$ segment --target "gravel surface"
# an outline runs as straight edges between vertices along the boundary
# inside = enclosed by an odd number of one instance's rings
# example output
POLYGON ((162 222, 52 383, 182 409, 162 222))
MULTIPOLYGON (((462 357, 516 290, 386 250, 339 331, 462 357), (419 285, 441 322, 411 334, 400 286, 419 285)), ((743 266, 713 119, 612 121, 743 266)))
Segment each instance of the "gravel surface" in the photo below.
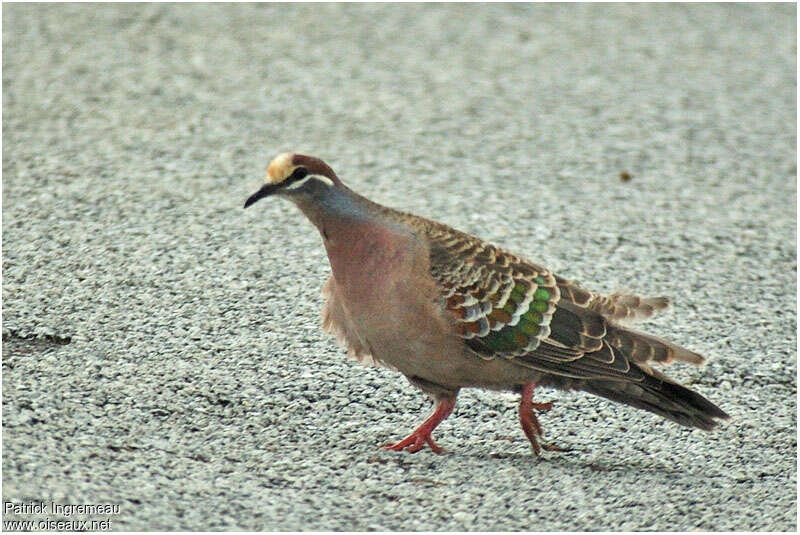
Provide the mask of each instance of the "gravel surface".
POLYGON ((9 5, 3 8, 3 500, 120 505, 111 528, 130 530, 796 530, 796 13, 794 5, 426 5, 59 5, 9 5), (674 297, 675 308, 644 327, 709 356, 705 368, 676 365, 668 372, 722 406, 734 419, 712 434, 682 428, 649 414, 581 394, 541 391, 556 407, 542 418, 547 438, 570 451, 535 458, 516 420, 516 395, 467 390, 436 436, 446 455, 385 453, 378 446, 408 433, 430 411, 430 401, 394 372, 357 366, 319 328, 320 290, 330 270, 317 233, 288 202, 263 202, 245 212, 241 203, 259 185, 269 158, 286 149, 314 154, 328 161, 351 187, 379 202, 425 215, 482 236, 602 292, 622 288, 674 297))

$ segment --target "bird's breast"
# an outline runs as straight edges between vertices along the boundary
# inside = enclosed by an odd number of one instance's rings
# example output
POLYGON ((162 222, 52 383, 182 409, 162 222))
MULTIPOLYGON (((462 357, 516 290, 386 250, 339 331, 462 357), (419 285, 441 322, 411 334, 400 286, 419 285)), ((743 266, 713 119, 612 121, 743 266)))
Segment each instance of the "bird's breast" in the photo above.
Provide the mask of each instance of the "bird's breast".
POLYGON ((325 243, 333 274, 342 295, 351 306, 372 306, 384 300, 409 278, 414 265, 415 255, 419 253, 411 236, 400 232, 364 223, 349 225, 345 228, 325 227, 326 238, 325 243))
MULTIPOLYGON (((430 273, 429 254, 425 244, 410 233, 396 232, 385 227, 376 229, 352 227, 340 234, 326 227, 329 238, 326 243, 333 273, 329 294, 332 301, 326 305, 328 324, 343 334, 352 352, 369 354, 374 361, 395 369, 410 377, 419 377, 438 384, 457 387, 475 381, 462 375, 472 373, 463 359, 463 341, 454 333, 452 319, 446 314, 441 293, 430 273)), ((469 362, 481 360, 472 357, 469 362)))

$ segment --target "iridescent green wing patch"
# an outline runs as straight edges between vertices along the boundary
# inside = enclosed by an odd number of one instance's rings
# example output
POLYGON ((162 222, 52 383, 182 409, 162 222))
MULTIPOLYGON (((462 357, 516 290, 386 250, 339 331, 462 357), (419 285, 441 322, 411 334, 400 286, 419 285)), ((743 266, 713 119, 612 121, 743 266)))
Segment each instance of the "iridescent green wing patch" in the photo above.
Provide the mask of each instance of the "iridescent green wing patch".
POLYGON ((532 281, 517 281, 505 305, 499 309, 493 309, 488 316, 497 321, 486 335, 469 337, 466 343, 476 352, 483 356, 493 356, 497 355, 509 358, 529 353, 538 347, 540 341, 548 337, 550 330, 549 326, 558 298, 558 288, 554 286, 547 286, 549 277, 544 274, 535 276, 532 281))
POLYGON ((525 261, 494 246, 448 228, 440 236, 438 227, 432 227, 431 231, 431 273, 440 286, 447 308, 455 318, 457 331, 474 351, 486 358, 501 356, 510 358, 533 351, 549 334, 549 324, 559 298, 559 289, 554 275, 544 268, 525 261))

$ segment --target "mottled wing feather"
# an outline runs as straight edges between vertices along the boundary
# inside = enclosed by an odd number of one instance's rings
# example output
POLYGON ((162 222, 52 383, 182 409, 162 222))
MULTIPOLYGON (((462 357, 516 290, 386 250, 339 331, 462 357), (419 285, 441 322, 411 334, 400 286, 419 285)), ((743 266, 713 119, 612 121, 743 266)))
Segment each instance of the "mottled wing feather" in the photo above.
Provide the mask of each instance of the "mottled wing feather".
POLYGON ((611 319, 644 317, 667 305, 663 298, 641 298, 627 294, 597 295, 547 270, 471 236, 426 220, 430 249, 431 273, 440 286, 446 307, 455 317, 458 333, 475 353, 484 359, 501 358, 514 359, 518 363, 544 372, 581 379, 596 378, 615 380, 640 381, 645 377, 640 368, 630 363, 669 362, 674 359, 696 363, 703 362, 700 356, 659 339, 616 326, 611 319))
MULTIPOLYGON (((669 307, 669 299, 665 297, 642 297, 629 293, 617 292, 610 295, 597 294, 580 287, 577 283, 556 276, 562 299, 600 314, 603 318, 617 322, 647 318, 669 307)), ((610 322, 605 340, 625 354, 628 358, 637 363, 655 362, 665 364, 676 360, 700 365, 706 360, 701 355, 656 337, 618 326, 610 322)))
MULTIPOLYGON (((603 339, 608 331, 603 317, 562 298, 557 277, 546 268, 529 262, 469 235, 429 222, 428 234, 430 245, 431 273, 441 287, 446 307, 455 317, 458 332, 473 351, 484 358, 517 358, 524 365, 532 358, 548 362, 547 368, 583 358, 588 353, 596 354, 593 359, 598 365, 613 362, 613 350, 604 346, 603 339)), ((583 367, 593 368, 595 364, 587 364, 583 367)))
POLYGON ((608 296, 602 295, 597 295, 594 301, 591 303, 590 308, 609 318, 622 321, 629 320, 636 320, 648 318, 669 307, 669 299, 665 297, 643 297, 626 293, 616 292, 608 296))
POLYGON ((557 276, 556 277, 562 298, 582 307, 588 308, 609 319, 620 321, 630 321, 648 318, 669 307, 669 299, 665 297, 643 297, 623 292, 616 292, 610 295, 603 295, 592 292, 581 287, 576 283, 557 276))
POLYGON ((610 328, 607 340, 613 345, 626 353, 631 360, 638 363, 654 362, 664 364, 668 364, 674 361, 679 361, 699 365, 705 362, 705 357, 675 344, 666 341, 654 336, 646 334, 627 328, 614 327, 610 328))
POLYGON ((529 353, 537 348, 541 341, 550 335, 550 322, 560 295, 554 275, 546 269, 524 261, 489 244, 446 227, 432 224, 429 230, 431 273, 441 287, 446 307, 456 319, 458 332, 475 352, 485 358, 505 357, 512 358, 529 353))

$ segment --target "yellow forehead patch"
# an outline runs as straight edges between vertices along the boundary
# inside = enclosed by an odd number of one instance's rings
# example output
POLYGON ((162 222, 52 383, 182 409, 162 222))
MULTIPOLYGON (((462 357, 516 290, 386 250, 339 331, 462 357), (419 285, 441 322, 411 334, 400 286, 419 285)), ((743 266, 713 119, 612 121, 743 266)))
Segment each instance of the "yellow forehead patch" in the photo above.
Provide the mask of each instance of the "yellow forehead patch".
POLYGON ((275 184, 282 182, 289 177, 296 167, 292 163, 293 157, 293 153, 282 153, 275 157, 268 166, 265 182, 275 184))

